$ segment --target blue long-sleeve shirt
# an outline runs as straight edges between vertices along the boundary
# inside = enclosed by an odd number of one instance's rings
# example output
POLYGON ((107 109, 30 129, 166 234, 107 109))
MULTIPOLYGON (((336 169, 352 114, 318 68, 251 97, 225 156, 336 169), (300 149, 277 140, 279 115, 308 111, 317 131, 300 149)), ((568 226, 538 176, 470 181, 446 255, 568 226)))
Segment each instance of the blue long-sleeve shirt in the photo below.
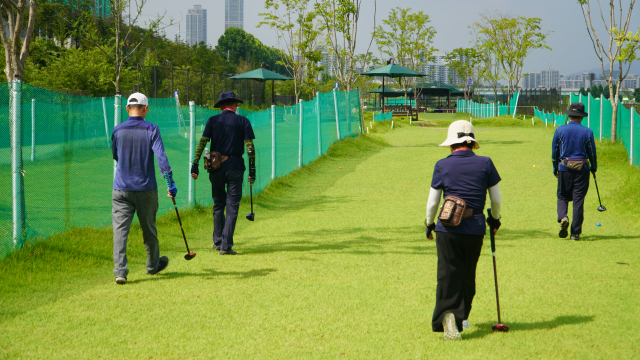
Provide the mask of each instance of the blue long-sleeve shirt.
POLYGON ((591 168, 597 170, 597 160, 595 143, 593 131, 589 128, 576 121, 571 121, 566 125, 561 126, 556 129, 553 139, 552 148, 552 158, 554 171, 567 171, 567 168, 561 164, 561 160, 566 159, 588 159, 590 164, 585 164, 587 170, 591 168))
POLYGON ((129 117, 126 121, 115 127, 112 136, 112 145, 113 159, 117 161, 117 167, 113 185, 113 189, 124 191, 144 191, 157 190, 157 186, 153 156, 154 153, 162 174, 171 170, 164 148, 160 133, 157 125, 147 122, 141 117, 129 117))

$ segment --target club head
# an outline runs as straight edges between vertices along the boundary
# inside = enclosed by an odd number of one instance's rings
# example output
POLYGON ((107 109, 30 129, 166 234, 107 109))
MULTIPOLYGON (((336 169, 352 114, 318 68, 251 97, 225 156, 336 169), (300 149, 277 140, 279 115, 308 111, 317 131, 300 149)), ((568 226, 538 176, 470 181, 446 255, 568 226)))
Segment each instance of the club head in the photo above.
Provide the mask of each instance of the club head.
POLYGON ((492 330, 495 331, 503 332, 507 332, 509 331, 509 327, 507 325, 501 324, 497 324, 493 326, 492 325, 492 330))
POLYGON ((247 220, 252 221, 254 221, 255 215, 256 214, 252 212, 252 213, 247 214, 246 216, 247 220))
POLYGON ((189 260, 193 259, 196 255, 196 253, 194 252, 190 252, 184 255, 185 260, 189 260))
POLYGON ((596 209, 600 212, 603 212, 607 210, 606 207, 605 207, 602 205, 601 205, 596 209))

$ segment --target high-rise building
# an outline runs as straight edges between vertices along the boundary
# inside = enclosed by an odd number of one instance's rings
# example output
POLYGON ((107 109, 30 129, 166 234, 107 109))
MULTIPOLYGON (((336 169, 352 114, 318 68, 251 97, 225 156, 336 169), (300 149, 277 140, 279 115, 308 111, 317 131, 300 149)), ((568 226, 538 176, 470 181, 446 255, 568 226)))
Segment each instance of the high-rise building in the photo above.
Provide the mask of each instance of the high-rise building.
POLYGON ((436 53, 431 56, 433 58, 423 67, 423 72, 428 75, 428 81, 444 85, 450 85, 457 86, 457 83, 465 80, 458 79, 458 75, 448 65, 446 60, 447 52, 439 52, 441 53, 436 53))
POLYGON ((110 1, 108 0, 94 0, 94 14, 96 17, 107 18, 111 15, 110 6, 110 1))
POLYGON ((244 0, 225 0, 225 30, 230 27, 237 27, 243 29, 244 0))
POLYGON ((188 12, 186 16, 186 42, 191 46, 199 44, 201 42, 207 43, 207 16, 206 9, 202 9, 202 5, 194 5, 194 9, 188 9, 188 12))
POLYGON ((559 70, 552 69, 550 66, 548 69, 544 70, 541 71, 541 85, 549 89, 554 88, 558 88, 559 86, 559 81, 560 75, 559 70))

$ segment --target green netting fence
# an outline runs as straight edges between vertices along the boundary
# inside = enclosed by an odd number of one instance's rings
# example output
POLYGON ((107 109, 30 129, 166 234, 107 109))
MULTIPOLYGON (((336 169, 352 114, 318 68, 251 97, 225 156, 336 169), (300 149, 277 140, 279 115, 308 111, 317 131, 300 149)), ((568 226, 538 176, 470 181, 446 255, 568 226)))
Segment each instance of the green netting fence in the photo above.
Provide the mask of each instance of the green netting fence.
MULTIPOLYGON (((580 102, 584 104, 588 117, 582 120, 582 124, 592 129, 596 138, 600 140, 611 138, 613 107, 610 101, 602 96, 599 98, 593 98, 589 93, 586 97, 581 94, 571 94, 569 103, 580 102)), ((635 108, 626 109, 619 101, 617 108, 617 112, 616 135, 617 139, 623 143, 627 150, 631 164, 640 167, 640 115, 635 108)), ((535 117, 539 119, 547 125, 553 123, 554 126, 562 125, 566 122, 566 118, 564 114, 546 113, 535 108, 535 117)))
POLYGON ((565 114, 562 113, 556 114, 555 111, 551 113, 547 113, 541 110, 536 107, 534 110, 534 117, 532 121, 535 126, 535 120, 536 118, 547 126, 550 124, 554 127, 562 125, 565 123, 565 114))
POLYGON ((373 115, 373 121, 377 122, 380 121, 385 121, 392 120, 393 112, 390 112, 382 113, 382 111, 381 111, 377 113, 374 112, 373 115))
MULTIPOLYGON (((5 131, 0 132, 0 186, 5 196, 0 199, 0 260, 19 247, 28 239, 44 238, 70 228, 86 226, 98 227, 111 225, 111 192, 115 167, 110 147, 111 134, 115 125, 127 120, 126 98, 118 97, 96 98, 77 96, 55 92, 16 82, 0 84, 0 125, 5 131)), ((313 101, 301 101, 297 106, 275 107, 255 113, 241 109, 238 113, 249 118, 255 133, 257 176, 254 192, 259 192, 274 179, 314 160, 326 152, 331 144, 342 139, 361 134, 361 113, 359 91, 347 92, 336 91, 318 95, 313 101)), ((211 185, 206 177, 194 182, 190 175, 191 160, 207 120, 221 111, 193 105, 179 104, 175 98, 150 99, 150 112, 145 120, 158 125, 179 192, 176 201, 180 207, 212 204, 211 185)), ((159 215, 173 210, 169 199, 161 195, 159 215)), ((163 190, 162 178, 156 165, 159 190, 163 190)), ((248 183, 244 182, 244 192, 248 194, 248 183)))
POLYGON ((513 93, 513 95, 509 104, 498 103, 497 108, 497 116, 496 113, 496 107, 494 103, 478 103, 471 100, 467 100, 461 99, 457 100, 457 112, 462 113, 470 113, 473 117, 480 118, 485 118, 508 115, 516 116, 516 112, 519 96, 519 92, 513 93))

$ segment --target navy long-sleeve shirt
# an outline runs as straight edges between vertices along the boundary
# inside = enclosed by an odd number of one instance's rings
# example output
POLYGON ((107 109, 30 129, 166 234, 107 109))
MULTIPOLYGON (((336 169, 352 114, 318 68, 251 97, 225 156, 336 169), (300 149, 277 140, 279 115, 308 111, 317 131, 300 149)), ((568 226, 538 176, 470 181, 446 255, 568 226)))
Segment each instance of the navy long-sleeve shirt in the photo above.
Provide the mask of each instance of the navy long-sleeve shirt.
POLYGON ((163 173, 171 170, 164 148, 160 133, 157 125, 147 122, 141 117, 129 117, 126 121, 115 127, 112 136, 112 145, 113 159, 117 161, 117 167, 113 185, 113 189, 124 191, 144 191, 157 190, 157 186, 153 156, 154 153, 160 168, 163 173))
POLYGON ((591 166, 585 163, 586 169, 592 168, 597 170, 597 160, 595 143, 593 131, 589 128, 576 121, 571 121, 567 124, 557 128, 554 135, 552 145, 552 158, 554 171, 567 171, 567 168, 561 164, 561 160, 566 159, 588 159, 591 166))

